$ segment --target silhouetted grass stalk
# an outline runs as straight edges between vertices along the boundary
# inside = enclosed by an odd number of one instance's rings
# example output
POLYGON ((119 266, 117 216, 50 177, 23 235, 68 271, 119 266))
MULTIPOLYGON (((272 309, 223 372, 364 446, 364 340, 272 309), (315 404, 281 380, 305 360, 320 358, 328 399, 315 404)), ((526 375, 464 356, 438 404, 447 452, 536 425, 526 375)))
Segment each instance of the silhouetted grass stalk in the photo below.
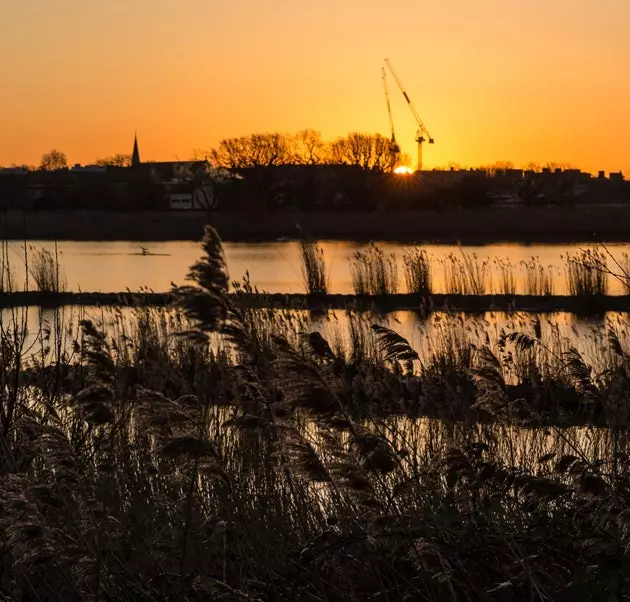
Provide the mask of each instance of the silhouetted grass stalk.
POLYGON ((487 293, 490 287, 490 274, 488 260, 480 261, 475 253, 469 254, 460 249, 460 257, 452 253, 448 255, 443 263, 446 289, 447 294, 483 295, 487 293))
POLYGON ((581 250, 574 254, 568 254, 566 258, 566 270, 568 286, 571 295, 585 297, 601 295, 605 295, 607 291, 608 272, 606 255, 597 249, 589 249, 587 250, 581 250))
POLYGON ((328 290, 328 286, 323 249, 319 246, 317 242, 309 240, 300 240, 300 251, 302 263, 302 275, 304 287, 308 295, 320 295, 327 294, 328 290))
POLYGON ((365 251, 356 251, 353 255, 353 260, 351 268, 353 287, 356 295, 381 295, 396 294, 398 289, 398 274, 396 261, 394 255, 386 257, 382 250, 372 243, 365 251))
POLYGON ((39 291, 43 293, 56 293, 65 291, 66 287, 66 283, 61 271, 57 245, 55 242, 54 251, 43 248, 29 247, 27 258, 27 270, 30 276, 35 283, 39 291))
POLYGON ((403 261, 407 292, 420 295, 424 297, 430 296, 432 292, 432 287, 431 264, 428 256, 425 250, 416 248, 405 252, 403 255, 403 261))
POLYGON ((550 268, 546 268, 541 265, 538 258, 533 257, 528 260, 520 262, 524 272, 524 278, 525 294, 537 296, 550 296, 554 294, 554 282, 550 268))
POLYGON ((514 267, 510 261, 502 258, 499 258, 494 261, 498 275, 498 293, 504 295, 516 295, 516 278, 514 272, 514 267))

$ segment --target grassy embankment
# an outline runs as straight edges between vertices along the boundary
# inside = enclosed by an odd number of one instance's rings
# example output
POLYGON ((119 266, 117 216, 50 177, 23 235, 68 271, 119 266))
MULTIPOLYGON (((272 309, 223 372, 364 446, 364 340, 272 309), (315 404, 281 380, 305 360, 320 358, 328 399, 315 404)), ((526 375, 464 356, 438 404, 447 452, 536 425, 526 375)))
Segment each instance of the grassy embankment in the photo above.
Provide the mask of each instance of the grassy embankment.
POLYGON ((200 240, 205 222, 213 225, 226 241, 267 241, 285 237, 298 238, 297 224, 305 226, 314 238, 339 240, 425 242, 480 244, 509 241, 515 242, 582 243, 629 240, 627 225, 630 221, 630 206, 577 206, 560 208, 503 209, 394 212, 285 213, 179 212, 135 212, 131 213, 46 211, 8 211, 0 214, 0 232, 9 239, 54 240, 136 240, 141 241, 200 240))
POLYGON ((473 346, 459 320, 448 322, 429 355, 420 357, 401 336, 351 315, 348 346, 342 347, 310 333, 294 312, 243 309, 226 295, 228 280, 218 238, 208 231, 201 260, 190 269, 194 287, 177 290, 179 312, 138 308, 129 322, 120 313, 119 332, 112 338, 87 321, 77 335, 58 323, 55 338, 43 327, 37 344, 25 350, 19 312, 0 320, 2 399, 0 411, 0 595, 7 599, 58 600, 530 600, 623 600, 629 595, 630 459, 628 440, 630 373, 627 332, 602 332, 600 367, 591 369, 577 352, 543 336, 536 320, 527 332, 504 333, 492 344, 473 346))

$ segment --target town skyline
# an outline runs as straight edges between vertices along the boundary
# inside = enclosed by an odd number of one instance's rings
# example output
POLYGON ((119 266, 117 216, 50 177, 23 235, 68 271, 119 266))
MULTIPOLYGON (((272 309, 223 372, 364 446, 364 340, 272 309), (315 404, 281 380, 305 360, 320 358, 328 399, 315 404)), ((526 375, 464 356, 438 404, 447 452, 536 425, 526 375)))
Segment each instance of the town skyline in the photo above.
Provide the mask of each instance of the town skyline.
MULTIPOLYGON (((317 7, 280 2, 264 7, 250 0, 238 0, 223 6, 193 0, 153 2, 151 10, 115 0, 97 10, 75 0, 62 0, 53 6, 42 0, 31 0, 5 8, 0 28, 0 52, 12 59, 0 65, 3 93, 0 99, 0 164, 38 164, 42 154, 55 147, 65 152, 71 163, 89 164, 97 158, 129 151, 129 137, 137 130, 146 159, 162 160, 187 159, 194 149, 215 147, 223 138, 258 132, 294 132, 308 125, 330 140, 354 131, 390 134, 379 72, 384 58, 390 56, 436 143, 425 151, 426 169, 454 164, 473 166, 505 161, 516 165, 562 163, 591 172, 629 169, 630 115, 626 109, 630 85, 622 76, 621 66, 630 58, 630 45, 622 28, 630 17, 630 7, 623 0, 546 2, 535 0, 522 7, 491 0, 471 4, 462 0, 423 5, 407 0, 389 3, 323 0, 317 7)), ((415 124, 398 90, 389 82, 397 136, 404 152, 414 156, 415 124)))
MULTIPOLYGON (((35 163, 19 163, 14 161, 6 164, 0 164, 0 170, 6 171, 15 168, 21 168, 29 170, 52 169, 45 164, 51 160, 51 155, 57 155, 52 160, 63 162, 53 169, 77 166, 85 167, 98 166, 131 166, 134 156, 138 154, 137 162, 140 162, 138 135, 135 133, 132 141, 133 149, 129 151, 102 154, 90 161, 78 162, 67 156, 63 149, 55 147, 43 153, 35 163)), ((501 159, 484 164, 468 165, 451 162, 447 165, 435 165, 425 168, 429 171, 452 170, 513 170, 522 171, 565 170, 578 171, 593 175, 610 174, 615 175, 622 174, 624 178, 630 174, 630 167, 626 169, 607 170, 603 169, 586 170, 572 164, 552 161, 545 163, 528 162, 524 164, 516 164, 510 161, 501 159)), ((142 153, 142 163, 179 162, 186 163, 206 160, 219 167, 223 166, 214 154, 219 150, 215 147, 211 149, 194 149, 184 157, 177 156, 167 159, 148 157, 142 153)), ((289 153, 285 158, 280 160, 278 165, 305 164, 304 157, 292 157, 289 153)), ((342 136, 333 140, 320 139, 326 155, 330 154, 333 143, 348 138, 342 136)), ((273 133, 269 134, 290 138, 299 137, 301 133, 317 135, 321 133, 308 129, 290 134, 273 133)), ((413 166, 413 156, 403 152, 399 157, 398 165, 413 166)), ((333 155, 321 157, 311 165, 324 165, 334 163, 333 155)), ((358 133, 370 137, 382 135, 378 133, 370 134, 358 133)), ((350 137, 357 133, 349 133, 350 137)))

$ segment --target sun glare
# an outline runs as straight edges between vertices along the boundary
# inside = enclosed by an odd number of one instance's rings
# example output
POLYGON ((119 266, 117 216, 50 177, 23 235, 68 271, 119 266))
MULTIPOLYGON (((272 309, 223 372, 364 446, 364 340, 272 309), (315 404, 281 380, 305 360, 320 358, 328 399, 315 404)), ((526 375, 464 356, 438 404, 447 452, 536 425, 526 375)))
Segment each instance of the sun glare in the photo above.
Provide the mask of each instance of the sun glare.
POLYGON ((412 169, 406 166, 400 166, 394 169, 394 173, 400 175, 409 175, 413 173, 412 169))

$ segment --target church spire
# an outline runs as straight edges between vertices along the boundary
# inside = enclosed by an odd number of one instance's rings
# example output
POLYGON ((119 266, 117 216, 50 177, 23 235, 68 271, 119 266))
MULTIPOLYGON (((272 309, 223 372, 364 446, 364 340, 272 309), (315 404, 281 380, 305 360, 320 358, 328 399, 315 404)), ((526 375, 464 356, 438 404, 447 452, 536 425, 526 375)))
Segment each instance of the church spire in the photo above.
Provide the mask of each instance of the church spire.
POLYGON ((132 167, 136 167, 140 165, 141 161, 140 162, 139 146, 138 148, 137 134, 135 134, 134 137, 134 144, 132 157, 131 164, 132 167))

